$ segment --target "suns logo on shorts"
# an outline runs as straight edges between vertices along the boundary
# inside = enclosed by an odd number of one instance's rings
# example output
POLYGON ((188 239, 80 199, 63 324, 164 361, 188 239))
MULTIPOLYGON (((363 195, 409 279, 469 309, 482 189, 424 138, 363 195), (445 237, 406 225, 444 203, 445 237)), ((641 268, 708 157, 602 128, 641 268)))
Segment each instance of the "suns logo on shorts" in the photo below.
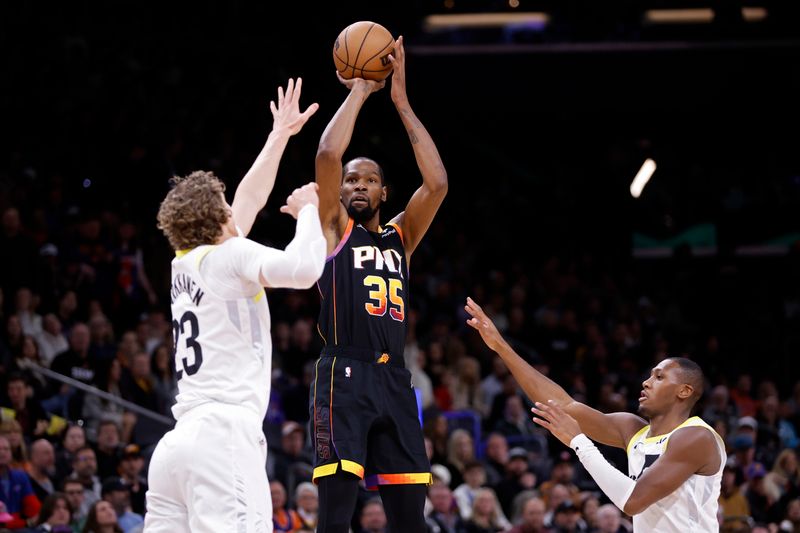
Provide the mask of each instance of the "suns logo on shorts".
POLYGON ((384 353, 379 357, 379 359, 377 361, 378 364, 385 364, 389 362, 390 357, 388 354, 384 353))
POLYGON ((352 377, 351 376, 351 366, 350 368, 349 366, 345 368, 345 376, 348 378, 352 377))

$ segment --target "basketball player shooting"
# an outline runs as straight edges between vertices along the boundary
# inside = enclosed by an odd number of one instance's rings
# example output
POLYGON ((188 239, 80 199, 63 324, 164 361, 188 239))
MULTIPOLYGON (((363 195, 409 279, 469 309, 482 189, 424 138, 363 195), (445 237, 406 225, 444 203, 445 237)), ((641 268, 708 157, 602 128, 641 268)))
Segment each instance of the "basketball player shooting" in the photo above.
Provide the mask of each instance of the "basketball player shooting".
POLYGON ((316 364, 311 400, 315 454, 314 481, 319 484, 320 506, 318 533, 348 532, 356 503, 359 480, 363 478, 369 488, 379 488, 391 530, 410 533, 426 531, 423 513, 426 490, 431 476, 409 371, 404 367, 403 355, 407 323, 407 287, 409 259, 431 223, 447 192, 447 173, 433 141, 412 110, 407 97, 403 37, 396 40, 390 95, 409 137, 422 179, 422 185, 414 192, 405 209, 384 226, 380 226, 380 209, 388 194, 382 169, 374 160, 359 156, 342 166, 342 157, 350 142, 356 119, 367 98, 386 83, 356 78, 339 81, 351 90, 322 135, 316 159, 316 177, 320 190, 320 216, 329 254, 319 285, 322 300, 318 327, 326 343, 316 364))
POLYGON ((177 426, 160 440, 150 460, 145 533, 217 533, 224 532, 265 533, 272 530, 272 511, 266 471, 266 441, 261 428, 270 395, 271 363, 270 317, 264 287, 309 288, 318 278, 324 266, 325 248, 318 212, 317 186, 313 182, 294 190, 281 210, 297 220, 295 236, 285 250, 270 248, 244 238, 273 188, 280 159, 290 137, 298 132, 318 107, 313 103, 304 113, 299 110, 302 80, 290 80, 285 91, 278 89, 278 104, 270 103, 274 123, 264 148, 239 185, 231 207, 225 202, 223 182, 209 172, 197 172, 175 180, 175 185, 162 202, 157 222, 177 253, 172 263, 171 299, 178 393, 173 411, 177 426))
POLYGON ((644 382, 639 402, 639 416, 628 413, 605 414, 572 399, 565 390, 529 365, 510 347, 478 304, 468 297, 465 309, 471 317, 466 322, 479 333, 488 347, 498 353, 528 396, 536 402, 534 420, 575 451, 579 459, 601 489, 618 508, 633 517, 634 530, 683 533, 719 531, 717 513, 722 474, 726 456, 723 441, 715 431, 698 417, 689 417, 693 407, 702 394, 703 375, 699 366, 689 359, 678 357, 665 359, 654 368, 644 382), (592 440, 627 450, 629 477, 612 466, 594 445, 592 440))

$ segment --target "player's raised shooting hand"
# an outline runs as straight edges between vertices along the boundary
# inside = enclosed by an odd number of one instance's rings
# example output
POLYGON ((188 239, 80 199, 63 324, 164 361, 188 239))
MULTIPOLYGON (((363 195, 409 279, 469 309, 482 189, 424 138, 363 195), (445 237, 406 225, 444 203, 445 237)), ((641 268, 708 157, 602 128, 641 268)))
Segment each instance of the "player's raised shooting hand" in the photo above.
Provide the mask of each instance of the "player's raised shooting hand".
POLYGON ((363 90, 368 95, 385 87, 386 81, 384 80, 381 81, 369 80, 362 78, 355 77, 348 79, 343 78, 337 70, 336 75, 340 82, 346 87, 351 90, 363 90))
POLYGON ((393 66, 391 78, 391 95, 392 101, 396 104, 407 101, 405 65, 405 55, 402 35, 395 42, 394 52, 389 55, 389 59, 393 66))
POLYGON ((482 309, 475 301, 468 297, 465 309, 472 318, 467 320, 467 324, 477 330, 488 347, 497 352, 505 342, 494 324, 485 313, 482 309))

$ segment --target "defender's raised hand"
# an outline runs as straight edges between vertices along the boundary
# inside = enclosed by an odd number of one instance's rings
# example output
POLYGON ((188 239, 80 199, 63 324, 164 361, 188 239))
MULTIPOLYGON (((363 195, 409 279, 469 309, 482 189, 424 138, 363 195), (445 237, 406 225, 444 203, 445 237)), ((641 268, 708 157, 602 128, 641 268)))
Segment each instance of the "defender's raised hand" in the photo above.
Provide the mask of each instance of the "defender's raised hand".
POLYGON ((286 204, 279 209, 283 213, 290 214, 293 218, 297 219, 299 213, 305 206, 310 204, 319 207, 318 186, 315 182, 310 182, 296 189, 287 197, 286 204))
POLYGON ((499 351, 501 347, 505 342, 493 322, 488 317, 479 305, 475 301, 468 297, 465 309, 472 318, 467 320, 467 324, 477 330, 489 348, 495 351, 499 351))
POLYGON ((319 106, 317 103, 312 103, 302 114, 299 109, 299 100, 301 95, 302 85, 302 78, 298 77, 296 82, 290 78, 285 91, 280 85, 278 88, 278 102, 270 101, 270 107, 273 117, 273 130, 285 130, 289 135, 293 135, 299 132, 310 117, 318 110, 319 106))

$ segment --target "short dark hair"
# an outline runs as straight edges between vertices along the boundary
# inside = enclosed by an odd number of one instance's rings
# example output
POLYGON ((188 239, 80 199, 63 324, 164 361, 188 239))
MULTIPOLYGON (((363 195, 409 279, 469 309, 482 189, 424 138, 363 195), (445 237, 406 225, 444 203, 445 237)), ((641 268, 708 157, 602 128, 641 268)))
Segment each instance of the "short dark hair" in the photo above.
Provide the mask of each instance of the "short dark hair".
POLYGON ((694 404, 702 397, 704 385, 704 375, 700 366, 694 361, 685 357, 670 357, 669 359, 674 362, 679 366, 681 375, 683 381, 691 386, 695 390, 692 399, 694 404))
POLYGON ((377 168, 378 174, 381 180, 381 184, 382 186, 386 185, 385 175, 383 170, 381 166, 374 160, 370 158, 362 156, 360 156, 352 159, 343 165, 342 170, 342 179, 344 178, 345 168, 348 165, 359 160, 372 162, 377 168))

